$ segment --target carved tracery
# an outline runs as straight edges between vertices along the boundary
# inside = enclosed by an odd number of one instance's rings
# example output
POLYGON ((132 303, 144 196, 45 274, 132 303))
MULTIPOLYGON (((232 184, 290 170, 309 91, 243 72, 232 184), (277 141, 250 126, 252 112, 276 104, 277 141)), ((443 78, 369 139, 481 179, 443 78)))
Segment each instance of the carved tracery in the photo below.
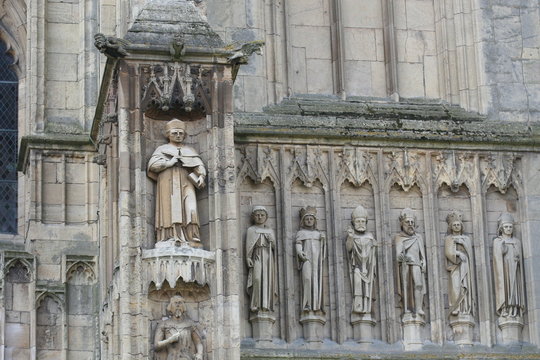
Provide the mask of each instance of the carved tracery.
POLYGON ((373 163, 375 159, 373 154, 358 148, 346 148, 337 154, 338 158, 339 170, 337 174, 337 183, 341 184, 344 180, 348 180, 352 184, 357 187, 361 186, 366 181, 373 183, 375 178, 374 165, 373 163))
POLYGON ((288 177, 292 183, 297 178, 308 188, 313 186, 317 179, 324 185, 328 184, 327 172, 323 163, 323 159, 324 157, 323 152, 320 147, 310 146, 300 147, 302 146, 296 146, 291 149, 290 150, 292 157, 288 171, 288 177))
POLYGON ((32 277, 31 266, 26 260, 22 259, 13 259, 7 263, 5 267, 6 281, 14 283, 27 283, 31 281, 32 277))
POLYGON ((422 185, 421 179, 422 169, 421 156, 416 153, 412 153, 407 150, 400 151, 402 152, 394 151, 388 154, 387 153, 386 172, 387 183, 389 179, 391 183, 395 183, 402 187, 403 191, 408 191, 415 185, 422 185))
POLYGON ((521 184, 521 174, 517 164, 519 159, 517 155, 512 153, 491 153, 481 161, 482 181, 482 185, 484 189, 494 186, 503 194, 513 185, 519 188, 521 184))
POLYGON ((96 275, 93 267, 90 263, 82 261, 78 261, 71 264, 67 270, 66 274, 66 278, 67 282, 76 285, 86 285, 94 283, 96 280, 96 275))
POLYGON ((450 152, 441 152, 436 155, 435 162, 436 162, 433 176, 438 188, 444 184, 448 185, 452 192, 458 192, 462 184, 466 184, 469 189, 474 189, 474 182, 476 177, 474 163, 474 155, 468 152, 458 152, 452 151, 450 152))
POLYGON ((151 115, 156 111, 163 112, 177 117, 179 112, 187 113, 198 112, 205 114, 211 112, 211 104, 209 100, 210 94, 210 84, 212 77, 212 71, 199 65, 192 65, 184 63, 176 62, 163 65, 142 65, 140 69, 141 75, 141 107, 145 110, 147 115, 151 115))

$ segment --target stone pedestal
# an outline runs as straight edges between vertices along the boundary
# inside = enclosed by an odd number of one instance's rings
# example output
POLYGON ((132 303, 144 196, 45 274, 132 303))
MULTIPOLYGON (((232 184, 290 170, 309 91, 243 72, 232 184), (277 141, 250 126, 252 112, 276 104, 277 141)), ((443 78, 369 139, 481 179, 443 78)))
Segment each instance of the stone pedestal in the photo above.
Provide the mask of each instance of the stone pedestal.
POLYGON ((215 254, 212 252, 188 246, 175 246, 174 241, 170 242, 168 241, 156 248, 142 251, 143 268, 146 270, 141 274, 143 282, 147 284, 154 283, 157 289, 160 290, 166 281, 172 288, 180 278, 185 282, 189 282, 196 283, 201 286, 209 283, 213 265, 215 262, 215 254))
POLYGON ((373 343, 373 329, 376 323, 373 319, 370 314, 363 314, 351 313, 351 323, 353 326, 353 335, 355 340, 359 343, 365 344, 369 344, 373 343))
POLYGON ((304 339, 308 342, 322 342, 324 335, 324 325, 326 322, 324 315, 313 313, 315 312, 310 311, 310 312, 303 313, 300 319, 300 322, 303 326, 303 331, 304 339))
POLYGON ((475 325, 474 318, 470 315, 459 315, 455 316, 450 316, 450 325, 453 331, 454 339, 455 344, 462 346, 472 346, 473 342, 473 330, 475 325))
POLYGON ((251 323, 252 327, 252 331, 253 337, 258 342, 272 342, 272 335, 273 325, 276 319, 270 312, 261 311, 256 313, 252 313, 249 319, 251 323))
POLYGON ((502 334, 502 342, 505 344, 520 342, 521 340, 521 331, 523 327, 523 321, 521 317, 505 317, 501 316, 498 320, 498 325, 501 330, 502 334))
POLYGON ((403 338, 404 350, 409 351, 420 350, 423 345, 423 340, 421 335, 422 329, 425 325, 425 321, 423 316, 415 314, 409 313, 405 313, 402 318, 403 330, 403 338))

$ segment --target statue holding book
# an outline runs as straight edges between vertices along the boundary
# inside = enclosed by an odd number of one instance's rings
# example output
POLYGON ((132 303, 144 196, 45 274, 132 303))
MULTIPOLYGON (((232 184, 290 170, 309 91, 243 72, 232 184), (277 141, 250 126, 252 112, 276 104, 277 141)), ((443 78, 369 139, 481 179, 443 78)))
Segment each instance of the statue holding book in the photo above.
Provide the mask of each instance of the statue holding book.
POLYGON ((155 219, 156 245, 160 242, 172 240, 179 245, 189 244, 196 247, 200 246, 200 239, 199 230, 200 226, 196 198, 196 189, 202 189, 205 185, 206 170, 198 153, 192 148, 183 144, 186 134, 185 123, 177 119, 173 119, 166 124, 166 133, 169 143, 159 146, 154 152, 148 163, 148 176, 157 182, 157 186, 155 196, 156 200, 155 219))

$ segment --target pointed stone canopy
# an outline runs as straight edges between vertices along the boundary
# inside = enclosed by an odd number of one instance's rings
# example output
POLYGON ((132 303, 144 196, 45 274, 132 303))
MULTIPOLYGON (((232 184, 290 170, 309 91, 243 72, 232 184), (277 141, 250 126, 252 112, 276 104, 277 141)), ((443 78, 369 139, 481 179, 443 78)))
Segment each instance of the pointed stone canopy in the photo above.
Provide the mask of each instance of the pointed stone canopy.
POLYGON ((184 0, 151 0, 140 13, 125 37, 131 44, 146 45, 164 45, 169 46, 173 41, 175 36, 182 34, 184 44, 189 47, 212 48, 223 48, 225 45, 219 35, 213 31, 203 16, 196 7, 192 1, 184 0))

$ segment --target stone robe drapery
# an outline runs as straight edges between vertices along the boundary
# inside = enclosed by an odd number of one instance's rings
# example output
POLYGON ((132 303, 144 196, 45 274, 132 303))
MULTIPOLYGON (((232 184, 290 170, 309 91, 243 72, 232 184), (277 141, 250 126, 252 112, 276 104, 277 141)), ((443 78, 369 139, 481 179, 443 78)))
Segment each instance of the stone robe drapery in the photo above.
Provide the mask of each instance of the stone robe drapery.
POLYGON ((449 293, 449 299, 450 313, 458 311, 460 315, 472 315, 474 308, 474 295, 472 279, 473 273, 473 265, 472 261, 473 257, 472 243, 469 237, 464 235, 448 235, 445 239, 445 254, 448 262, 447 269, 450 273, 448 295, 449 293), (458 251, 465 255, 465 259, 461 259, 458 255, 458 251), (456 242, 462 239, 462 244, 456 242))
POLYGON ((520 240, 516 238, 510 238, 496 237, 493 242, 493 261, 495 285, 496 311, 499 316, 509 312, 511 307, 519 311, 520 316, 524 308, 525 302, 522 261, 521 244, 520 240))
MULTIPOLYGON (((426 260, 423 239, 421 235, 415 234, 410 236, 402 232, 394 236, 394 241, 396 248, 396 256, 400 256, 402 253, 407 259, 403 262, 398 262, 398 274, 397 278, 398 286, 398 294, 403 298, 404 294, 402 280, 403 266, 417 266, 421 268, 422 264, 426 265, 426 260)), ((408 296, 407 303, 414 310, 417 306, 414 300, 414 283, 412 275, 412 269, 409 269, 408 276, 408 287, 407 292, 408 296)), ((425 278, 424 274, 422 274, 422 297, 426 294, 427 290, 425 278)), ((424 304, 418 304, 420 308, 424 304)), ((402 310, 406 311, 409 309, 404 309, 402 310)))
MULTIPOLYGON (((184 229, 189 225, 195 225, 194 237, 198 237, 199 219, 197 210, 196 191, 195 186, 188 176, 197 169, 200 174, 205 175, 204 164, 194 149, 183 145, 179 147, 169 144, 157 147, 148 163, 148 176, 158 182, 155 195, 156 200, 155 219, 156 241, 164 241, 175 237, 175 225, 184 229), (166 162, 175 156, 180 156, 180 161, 171 167, 166 167, 166 162)), ((185 241, 194 239, 181 239, 185 241)))
POLYGON ((363 234, 355 234, 347 237, 346 246, 349 256, 349 268, 351 284, 351 289, 353 293, 353 313, 370 314, 373 297, 373 284, 375 275, 376 263, 376 241, 371 233, 365 233, 363 234))
POLYGON ((277 280, 275 262, 275 246, 276 242, 273 230, 268 228, 254 225, 248 228, 246 236, 246 257, 252 260, 253 266, 249 268, 247 284, 247 290, 251 297, 250 308, 252 311, 261 310, 273 311, 274 299, 277 290, 276 281, 277 280))
POLYGON ((155 330, 154 344, 156 348, 156 360, 192 360, 196 351, 193 336, 198 336, 200 341, 200 335, 198 335, 197 330, 192 320, 185 318, 179 321, 174 319, 168 319, 160 322, 155 330), (172 343, 159 348, 158 343, 169 338, 178 332, 179 336, 178 341, 172 343))
POLYGON ((301 305, 303 311, 323 311, 323 264, 326 253, 326 247, 324 235, 320 231, 316 230, 301 229, 297 233, 295 242, 297 250, 301 250, 306 254, 307 260, 303 262, 297 254, 298 263, 298 267, 301 272, 302 286, 302 300, 301 305))

